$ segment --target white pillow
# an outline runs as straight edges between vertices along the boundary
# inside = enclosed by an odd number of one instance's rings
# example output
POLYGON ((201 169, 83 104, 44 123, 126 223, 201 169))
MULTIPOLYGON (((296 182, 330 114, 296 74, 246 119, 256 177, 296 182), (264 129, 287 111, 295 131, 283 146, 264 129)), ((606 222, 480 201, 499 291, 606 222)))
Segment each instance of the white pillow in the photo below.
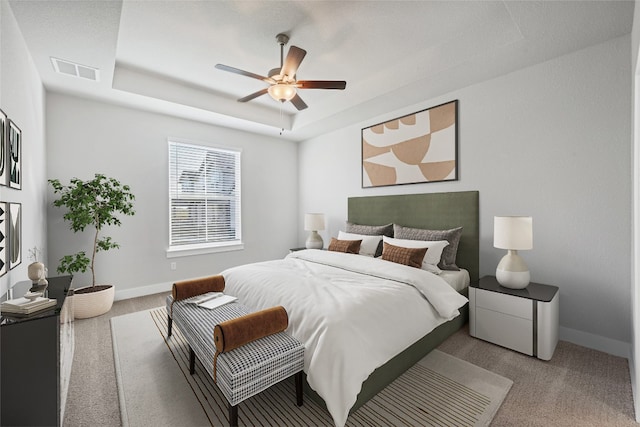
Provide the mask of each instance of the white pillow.
POLYGON ((372 257, 375 255, 377 248, 379 244, 382 239, 382 236, 372 235, 374 236, 349 233, 347 233, 339 230, 338 240, 362 240, 360 248, 359 254, 372 257))
POLYGON ((422 269, 437 274, 439 274, 443 271, 437 266, 440 261, 444 248, 450 243, 446 240, 438 241, 429 241, 415 240, 391 238, 384 235, 383 241, 389 244, 400 247, 409 248, 428 248, 422 264, 422 269))

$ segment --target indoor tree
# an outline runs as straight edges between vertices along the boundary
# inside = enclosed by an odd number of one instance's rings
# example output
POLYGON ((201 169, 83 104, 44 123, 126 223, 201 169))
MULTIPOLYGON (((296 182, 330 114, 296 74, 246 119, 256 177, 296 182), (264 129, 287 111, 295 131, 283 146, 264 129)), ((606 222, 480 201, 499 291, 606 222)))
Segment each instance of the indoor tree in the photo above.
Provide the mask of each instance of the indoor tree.
POLYGON ((50 179, 49 183, 53 186, 54 194, 59 194, 58 198, 53 202, 54 206, 67 208, 67 212, 63 216, 64 220, 69 222, 71 230, 75 232, 83 232, 87 226, 92 226, 95 230, 91 257, 88 257, 84 251, 71 255, 67 255, 62 258, 57 269, 59 273, 69 273, 84 272, 89 268, 92 274, 92 288, 96 287, 95 261, 96 253, 100 251, 106 251, 120 246, 109 237, 99 235, 105 226, 122 225, 117 215, 134 215, 133 202, 135 198, 128 185, 121 184, 117 179, 108 177, 102 174, 96 174, 93 179, 85 181, 78 178, 72 178, 69 185, 62 185, 58 179, 50 179))

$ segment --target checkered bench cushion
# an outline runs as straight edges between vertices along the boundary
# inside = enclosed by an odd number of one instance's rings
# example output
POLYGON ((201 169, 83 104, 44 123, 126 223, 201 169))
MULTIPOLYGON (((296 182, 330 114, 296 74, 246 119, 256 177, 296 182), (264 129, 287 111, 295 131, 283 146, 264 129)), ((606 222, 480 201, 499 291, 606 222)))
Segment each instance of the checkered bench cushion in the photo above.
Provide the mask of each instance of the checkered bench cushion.
MULTIPOLYGON (((281 332, 257 340, 235 349, 218 355, 216 375, 217 384, 230 405, 236 405, 246 399, 257 394, 280 381, 302 371, 304 364, 304 346, 296 339, 285 332, 281 332)), ((194 299, 186 299, 173 304, 172 318, 209 374, 213 377, 213 363, 215 352, 213 333, 215 325, 250 313, 254 311, 236 301, 214 309, 202 308, 188 302, 194 299)), ((171 313, 172 296, 168 296, 166 301, 168 313, 171 313)))

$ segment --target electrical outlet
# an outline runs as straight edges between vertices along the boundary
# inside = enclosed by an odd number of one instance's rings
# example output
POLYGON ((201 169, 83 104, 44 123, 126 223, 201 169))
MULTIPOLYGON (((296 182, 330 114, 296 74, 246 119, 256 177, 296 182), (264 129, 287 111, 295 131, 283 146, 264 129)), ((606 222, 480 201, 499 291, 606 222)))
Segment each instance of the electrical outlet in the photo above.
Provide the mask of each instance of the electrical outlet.
POLYGON ((177 263, 175 262, 171 262, 170 265, 170 269, 172 270, 176 270, 177 266, 177 263))

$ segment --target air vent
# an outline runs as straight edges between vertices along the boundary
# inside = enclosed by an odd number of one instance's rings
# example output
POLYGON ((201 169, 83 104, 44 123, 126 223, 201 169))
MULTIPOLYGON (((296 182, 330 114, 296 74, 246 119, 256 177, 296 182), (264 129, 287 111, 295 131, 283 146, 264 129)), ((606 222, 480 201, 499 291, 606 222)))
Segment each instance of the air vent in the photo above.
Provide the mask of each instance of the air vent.
POLYGON ((51 56, 51 61, 54 68, 56 72, 67 75, 94 81, 99 81, 99 69, 87 66, 82 65, 68 61, 52 57, 51 56))

